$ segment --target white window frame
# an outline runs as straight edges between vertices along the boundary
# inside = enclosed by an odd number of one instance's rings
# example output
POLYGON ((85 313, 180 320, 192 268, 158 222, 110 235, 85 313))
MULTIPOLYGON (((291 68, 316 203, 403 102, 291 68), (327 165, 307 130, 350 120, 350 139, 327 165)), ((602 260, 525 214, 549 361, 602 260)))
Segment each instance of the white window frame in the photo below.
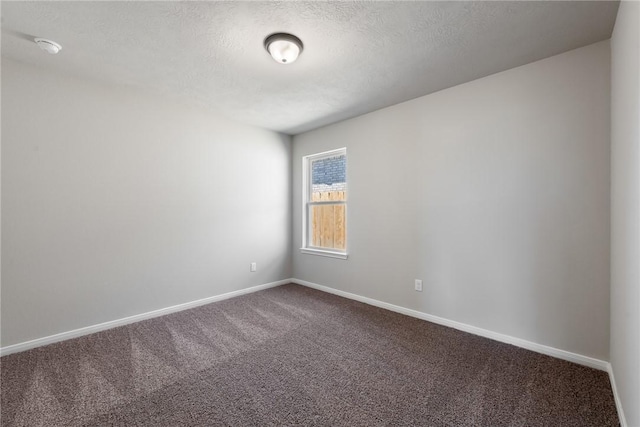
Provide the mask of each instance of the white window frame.
MULTIPOLYGON (((345 206, 345 229, 348 224, 348 210, 347 205, 348 199, 343 201, 331 201, 313 202, 310 200, 311 192, 311 179, 312 169, 310 166, 312 162, 324 158, 333 157, 337 155, 345 155, 348 163, 347 151, 346 148, 341 148, 302 157, 302 189, 303 193, 302 198, 302 246, 300 249, 302 253, 341 259, 348 259, 348 238, 349 234, 347 229, 345 245, 345 250, 330 249, 310 246, 309 237, 310 230, 309 227, 310 206, 326 204, 341 204, 345 206)), ((347 192, 349 187, 347 178, 347 192)))

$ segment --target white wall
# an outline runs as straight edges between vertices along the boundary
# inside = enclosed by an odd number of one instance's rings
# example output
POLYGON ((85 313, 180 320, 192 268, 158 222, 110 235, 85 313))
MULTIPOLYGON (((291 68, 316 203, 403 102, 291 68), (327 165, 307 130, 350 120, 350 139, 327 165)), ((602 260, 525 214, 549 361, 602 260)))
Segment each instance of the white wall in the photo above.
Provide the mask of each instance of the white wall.
POLYGON ((2 347, 12 344, 289 277, 291 232, 290 137, 242 125, 208 112, 140 94, 123 87, 109 87, 45 72, 2 58, 2 347), (256 260, 259 272, 249 273, 249 263, 256 260))
POLYGON ((294 242, 293 273, 296 278, 606 361, 609 355, 609 137, 610 129, 609 42, 605 41, 293 137, 294 242), (345 146, 348 151, 348 261, 301 254, 301 156, 345 146), (414 278, 424 279, 424 292, 418 293, 413 290, 414 278))
POLYGON ((611 43, 612 68, 611 73, 611 110, 612 118, 611 141, 612 145, 611 216, 611 361, 619 397, 623 406, 628 426, 640 426, 640 228, 640 3, 633 1, 623 1, 620 5, 611 43))

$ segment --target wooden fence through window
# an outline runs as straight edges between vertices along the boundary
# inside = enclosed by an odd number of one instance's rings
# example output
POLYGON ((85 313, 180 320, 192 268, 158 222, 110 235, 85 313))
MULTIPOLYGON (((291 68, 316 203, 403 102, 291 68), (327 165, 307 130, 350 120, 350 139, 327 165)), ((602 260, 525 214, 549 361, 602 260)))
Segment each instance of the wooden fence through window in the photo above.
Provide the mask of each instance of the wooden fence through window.
MULTIPOLYGON (((311 218, 311 228, 310 233, 311 245, 316 247, 345 250, 346 246, 346 204, 323 204, 321 205, 312 205, 310 214, 311 218)), ((330 192, 312 192, 312 201, 346 201, 346 191, 332 191, 330 192)))

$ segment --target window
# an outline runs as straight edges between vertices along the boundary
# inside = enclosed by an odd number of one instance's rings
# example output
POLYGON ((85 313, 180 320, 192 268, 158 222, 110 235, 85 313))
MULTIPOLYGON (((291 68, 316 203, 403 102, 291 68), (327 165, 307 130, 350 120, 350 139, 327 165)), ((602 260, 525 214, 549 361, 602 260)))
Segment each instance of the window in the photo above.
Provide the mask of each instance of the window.
POLYGON ((303 243, 302 252, 306 253, 346 259, 347 229, 346 219, 347 213, 346 148, 340 149, 303 157, 303 243))

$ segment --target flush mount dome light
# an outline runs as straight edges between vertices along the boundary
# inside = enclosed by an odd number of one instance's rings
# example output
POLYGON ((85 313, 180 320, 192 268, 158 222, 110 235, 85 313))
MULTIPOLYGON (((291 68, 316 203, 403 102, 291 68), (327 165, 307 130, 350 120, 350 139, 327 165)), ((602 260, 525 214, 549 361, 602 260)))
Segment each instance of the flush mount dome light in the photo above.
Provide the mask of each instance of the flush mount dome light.
POLYGON ((42 49, 50 54, 56 54, 63 48, 59 44, 53 41, 41 38, 35 38, 34 40, 37 45, 42 49))
POLYGON ((264 42, 264 46, 276 62, 283 64, 289 64, 295 61, 303 50, 303 45, 301 40, 297 37, 293 35, 285 33, 276 33, 267 37, 264 42))

